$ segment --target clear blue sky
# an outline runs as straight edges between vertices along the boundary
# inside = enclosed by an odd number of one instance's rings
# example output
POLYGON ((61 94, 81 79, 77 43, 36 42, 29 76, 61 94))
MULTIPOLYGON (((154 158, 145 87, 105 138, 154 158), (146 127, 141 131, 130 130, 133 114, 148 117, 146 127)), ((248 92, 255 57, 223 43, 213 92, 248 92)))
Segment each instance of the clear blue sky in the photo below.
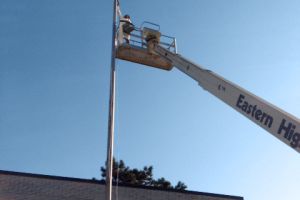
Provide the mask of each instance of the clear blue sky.
MULTIPOLYGON (((112 2, 99 0, 1 0, 0 7, 0 169, 15 171, 84 178, 100 177, 99 168, 104 164, 106 157, 106 149, 112 17, 112 2)), ((155 177, 164 177, 174 183, 180 180, 187 184, 190 190, 237 195, 253 200, 278 200, 295 199, 299 198, 300 162, 300 155, 296 152, 198 86, 196 82, 175 69, 170 72, 163 71, 123 61, 117 61, 116 157, 124 160, 129 166, 140 168, 146 165, 153 165, 155 177)), ((122 0, 122 12, 131 14, 134 24, 139 25, 145 20, 160 24, 163 34, 175 36, 178 43, 179 53, 221 75, 298 117, 300 116, 300 2, 295 0, 256 0, 248 1, 228 0, 148 1, 132 0, 128 1, 122 0)))

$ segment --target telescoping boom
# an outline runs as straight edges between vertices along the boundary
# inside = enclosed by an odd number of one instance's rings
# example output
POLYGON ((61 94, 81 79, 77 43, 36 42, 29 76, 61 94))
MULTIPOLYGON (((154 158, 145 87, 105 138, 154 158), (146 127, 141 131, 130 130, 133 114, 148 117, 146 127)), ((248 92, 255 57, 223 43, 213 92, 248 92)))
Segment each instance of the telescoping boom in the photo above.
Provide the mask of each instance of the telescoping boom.
POLYGON ((187 75, 199 83, 200 86, 252 121, 264 129, 295 150, 300 153, 300 120, 288 113, 246 90, 211 71, 190 61, 177 53, 176 44, 176 39, 172 37, 163 35, 157 30, 145 27, 136 30, 140 33, 141 42, 139 47, 132 39, 133 44, 122 44, 122 42, 118 43, 117 57, 126 60, 166 70, 171 70, 173 66, 174 66, 187 75), (170 43, 165 43, 160 40, 162 36, 172 39, 170 43))
POLYGON ((269 132, 280 140, 288 145, 300 153, 300 120, 290 114, 271 104, 259 97, 220 76, 211 71, 204 68, 190 61, 178 54, 171 52, 165 48, 161 47, 158 43, 154 42, 148 46, 154 51, 164 58, 168 60, 178 69, 196 81, 206 90, 218 98, 255 123, 269 132))

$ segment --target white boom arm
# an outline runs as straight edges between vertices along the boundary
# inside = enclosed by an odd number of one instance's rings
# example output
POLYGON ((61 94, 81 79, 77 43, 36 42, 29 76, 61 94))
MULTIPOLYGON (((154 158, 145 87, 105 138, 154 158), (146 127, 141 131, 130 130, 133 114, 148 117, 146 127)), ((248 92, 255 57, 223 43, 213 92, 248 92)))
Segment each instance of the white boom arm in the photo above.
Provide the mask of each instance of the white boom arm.
POLYGON ((190 61, 178 54, 173 53, 157 44, 153 43, 152 45, 148 44, 150 48, 164 58, 168 60, 177 68, 195 80, 206 90, 252 121, 269 132, 280 140, 288 145, 300 153, 300 120, 290 114, 271 104, 259 97, 220 76, 190 61))

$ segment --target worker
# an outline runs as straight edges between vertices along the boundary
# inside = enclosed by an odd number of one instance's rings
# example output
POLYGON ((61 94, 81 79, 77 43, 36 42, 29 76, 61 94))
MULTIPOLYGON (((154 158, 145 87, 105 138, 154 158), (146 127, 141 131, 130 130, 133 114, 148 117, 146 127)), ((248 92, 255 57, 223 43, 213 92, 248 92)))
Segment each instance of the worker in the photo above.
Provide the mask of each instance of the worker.
POLYGON ((120 19, 120 27, 122 27, 123 31, 123 35, 126 42, 127 43, 129 44, 130 38, 130 34, 134 29, 134 27, 131 21, 130 16, 126 14, 125 16, 120 19))

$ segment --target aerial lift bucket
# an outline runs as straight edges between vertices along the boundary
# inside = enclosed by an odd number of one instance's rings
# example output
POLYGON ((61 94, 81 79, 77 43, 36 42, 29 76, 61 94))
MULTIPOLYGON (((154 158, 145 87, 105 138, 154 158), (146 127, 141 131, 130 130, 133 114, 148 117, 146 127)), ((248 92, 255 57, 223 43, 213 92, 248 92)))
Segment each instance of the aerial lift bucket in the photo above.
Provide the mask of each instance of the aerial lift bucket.
MULTIPOLYGON (((164 38, 169 40, 166 42, 161 42, 162 35, 159 31, 151 28, 141 26, 139 29, 135 29, 131 35, 131 39, 129 44, 123 42, 123 37, 119 37, 116 55, 117 58, 128 61, 145 65, 165 70, 171 70, 173 66, 172 67, 172 63, 154 52, 148 51, 147 44, 150 40, 169 48, 174 50, 172 51, 176 51, 176 42, 175 38, 167 36, 163 36, 164 38)), ((158 25, 148 22, 144 22, 143 24, 147 23, 153 25, 160 27, 158 25)), ((122 34, 119 30, 118 34, 122 34)))
POLYGON ((132 45, 124 44, 118 47, 116 57, 120 59, 149 66, 166 70, 171 70, 173 66, 172 65, 169 61, 156 54, 149 52, 147 49, 132 45))

